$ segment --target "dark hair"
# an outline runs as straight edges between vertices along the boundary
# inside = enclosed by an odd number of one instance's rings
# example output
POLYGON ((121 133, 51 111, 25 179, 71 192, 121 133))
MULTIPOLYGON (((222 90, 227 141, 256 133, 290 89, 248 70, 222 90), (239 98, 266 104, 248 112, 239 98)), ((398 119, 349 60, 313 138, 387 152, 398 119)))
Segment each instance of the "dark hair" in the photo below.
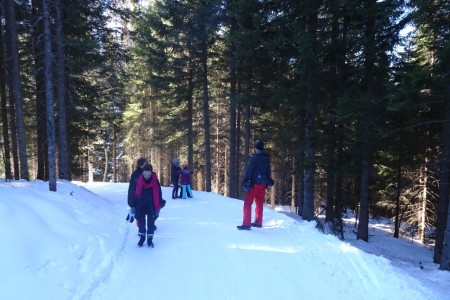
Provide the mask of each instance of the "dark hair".
POLYGON ((256 141, 256 142, 254 147, 259 150, 262 151, 264 150, 264 142, 260 140, 256 141))
POLYGON ((151 164, 150 163, 146 164, 143 168, 143 171, 151 171, 152 173, 153 169, 153 168, 151 164))
POLYGON ((142 164, 147 163, 147 159, 142 157, 138 159, 137 162, 137 167, 140 167, 142 164))

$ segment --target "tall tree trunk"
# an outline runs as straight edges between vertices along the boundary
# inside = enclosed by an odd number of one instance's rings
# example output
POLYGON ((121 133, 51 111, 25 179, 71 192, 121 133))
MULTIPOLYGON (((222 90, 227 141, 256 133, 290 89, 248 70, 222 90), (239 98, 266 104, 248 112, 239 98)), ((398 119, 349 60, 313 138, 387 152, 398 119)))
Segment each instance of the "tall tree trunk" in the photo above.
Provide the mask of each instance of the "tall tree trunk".
POLYGON ((50 27, 50 9, 48 0, 43 0, 43 11, 44 33, 44 42, 45 64, 45 81, 47 121, 48 158, 49 184, 49 191, 56 191, 56 154, 55 131, 54 108, 53 87, 52 64, 51 36, 50 27))
POLYGON ((210 129, 210 123, 209 100, 208 77, 208 66, 207 62, 208 56, 207 50, 208 50, 207 38, 206 23, 206 16, 203 16, 202 20, 201 29, 202 38, 201 53, 202 79, 201 77, 203 88, 203 112, 204 132, 205 170, 205 192, 211 192, 211 162, 210 129))
POLYGON ((295 169, 296 171, 296 166, 297 160, 296 162, 296 157, 295 154, 292 158, 292 169, 294 170, 294 174, 291 177, 291 210, 290 208, 291 213, 295 211, 297 205, 296 204, 296 200, 297 196, 296 191, 297 183, 297 179, 295 169))
MULTIPOLYGON (((225 182, 221 178, 221 172, 222 168, 221 167, 222 163, 220 158, 222 157, 219 135, 220 131, 219 127, 220 107, 221 106, 217 106, 216 108, 215 125, 215 147, 216 151, 215 164, 214 170, 215 168, 214 184, 213 189, 215 193, 220 194, 221 192, 221 186, 223 186, 225 182)), ((227 147, 225 147, 225 151, 224 155, 226 153, 227 147)), ((226 190, 226 185, 225 188, 226 190)))
MULTIPOLYGON (((240 175, 241 177, 240 171, 241 167, 241 161, 240 159, 241 155, 240 155, 242 147, 241 146, 241 123, 242 117, 241 119, 242 109, 241 111, 242 106, 238 105, 237 108, 237 117, 236 126, 237 130, 236 141, 236 157, 235 172, 234 174, 236 178, 235 183, 236 181, 236 198, 241 199, 242 195, 242 190, 240 184, 241 180, 240 175)), ((231 173, 230 171, 230 175, 234 175, 231 173)))
POLYGON ((248 103, 245 107, 245 133, 244 158, 245 158, 244 165, 247 166, 249 161, 250 155, 250 139, 251 133, 250 135, 251 129, 251 107, 248 103))
POLYGON ((447 206, 447 222, 445 231, 444 236, 444 241, 443 245, 441 261, 439 269, 442 270, 450 271, 450 203, 448 208, 447 206))
MULTIPOLYGON (((300 143, 297 152, 297 158, 298 166, 297 170, 298 174, 297 179, 297 187, 298 191, 297 195, 296 204, 298 208, 297 214, 300 216, 303 216, 304 205, 304 183, 305 185, 304 176, 305 168, 304 163, 305 159, 304 158, 304 147, 305 147, 304 143, 300 143)), ((305 124, 304 123, 303 113, 299 111, 299 132, 304 131, 305 124)))
POLYGON ((230 124, 229 139, 230 143, 229 159, 229 196, 232 198, 238 198, 237 188, 236 163, 237 150, 236 146, 237 136, 236 113, 236 70, 233 62, 231 62, 232 65, 230 73, 230 106, 229 110, 230 118, 230 124))
POLYGON ((37 172, 36 179, 45 181, 48 180, 48 171, 47 167, 48 163, 47 124, 46 102, 45 95, 44 52, 43 27, 42 16, 42 1, 34 0, 32 2, 32 9, 33 21, 35 24, 33 32, 33 44, 35 67, 36 95, 36 116, 37 148, 38 155, 37 156, 37 172))
POLYGON ((371 156, 372 151, 370 143, 372 136, 372 129, 373 109, 372 104, 374 101, 374 74, 375 52, 375 24, 374 9, 376 5, 376 0, 369 0, 367 3, 367 11, 371 13, 366 17, 363 56, 364 56, 364 79, 366 87, 366 109, 361 136, 362 146, 361 178, 360 187, 360 200, 359 221, 358 225, 357 238, 368 242, 369 236, 368 232, 369 214, 369 197, 371 156))
POLYGON ((26 143, 26 137, 24 117, 23 106, 23 100, 21 88, 21 82, 17 34, 15 14, 14 0, 5 0, 5 4, 6 26, 8 38, 8 55, 10 66, 9 70, 12 82, 12 88, 10 91, 14 97, 15 111, 15 122, 17 133, 18 151, 20 163, 20 178, 22 179, 29 180, 27 156, 26 143))
POLYGON ((21 179, 20 178, 20 169, 18 153, 17 131, 16 128, 16 116, 15 109, 14 92, 12 86, 12 78, 11 75, 8 79, 9 93, 9 105, 10 117, 11 139, 12 150, 13 166, 13 171, 14 169, 13 176, 15 180, 21 179))
MULTIPOLYGON (((440 173, 439 174, 439 201, 437 209, 436 236, 433 261, 441 264, 444 250, 444 241, 448 245, 450 242, 450 234, 447 233, 447 239, 445 239, 445 234, 450 228, 448 221, 448 214, 450 211, 449 191, 450 185, 449 186, 450 170, 450 82, 447 85, 447 92, 446 115, 444 125, 444 130, 442 138, 443 150, 440 173)), ((450 247, 447 247, 447 270, 450 270, 450 247)), ((449 72, 449 78, 450 76, 450 70, 449 72)))
POLYGON ((334 211, 333 211, 335 195, 335 171, 336 173, 335 162, 336 130, 336 113, 335 111, 337 103, 339 85, 338 62, 338 55, 343 56, 343 52, 338 52, 336 49, 340 50, 338 37, 340 24, 339 23, 339 16, 338 11, 339 7, 337 5, 333 5, 331 9, 332 15, 331 44, 332 44, 330 56, 331 64, 331 76, 332 76, 330 85, 331 91, 327 109, 329 117, 328 116, 327 137, 326 160, 327 170, 326 213, 325 220, 328 222, 332 222, 334 218, 334 211))
MULTIPOLYGON (((338 223, 339 229, 340 239, 344 240, 344 232, 342 216, 343 198, 343 177, 345 173, 342 169, 343 162, 344 140, 343 128, 342 124, 338 126, 337 133, 337 139, 336 154, 337 160, 335 164, 336 170, 335 190, 334 207, 334 220, 338 223)), ((347 13, 347 7, 344 3, 341 7, 342 10, 340 14, 344 16, 343 22, 340 26, 341 30, 341 41, 338 43, 340 55, 336 58, 338 62, 337 65, 340 72, 337 77, 337 86, 338 94, 341 95, 344 91, 344 87, 347 76, 347 64, 346 60, 347 46, 347 37, 349 28, 350 18, 347 13)))
MULTIPOLYGON (((363 149, 363 156, 361 166, 360 198, 359 217, 358 227, 357 234, 357 238, 368 242, 369 205, 369 188, 370 166, 370 155, 366 145, 363 149)), ((369 119, 365 123, 362 138, 364 140, 370 138, 369 119)), ((367 142, 362 142, 365 144, 367 142)))
POLYGON ((395 215, 394 236, 395 238, 399 238, 400 228, 400 201, 402 186, 401 180, 402 178, 402 152, 403 147, 401 142, 400 142, 398 158, 397 159, 397 185, 396 200, 395 215))
MULTIPOLYGON (((439 226, 441 226, 441 221, 443 224, 446 217, 446 224, 445 231, 443 239, 442 252, 441 256, 440 269, 450 271, 450 203, 449 199, 448 188, 446 190, 446 199, 440 199, 440 201, 447 202, 447 212, 444 216, 444 204, 442 204, 442 209, 439 203, 439 210, 438 215, 441 215, 438 221, 439 226)), ((450 69, 447 74, 447 104, 445 128, 445 133, 444 137, 447 137, 445 141, 445 160, 448 164, 450 161, 450 140, 447 136, 447 134, 450 134, 450 84, 448 79, 450 78, 450 69)), ((442 192, 442 196, 444 197, 444 192, 442 192)), ((443 226, 441 230, 443 230, 443 226)), ((436 251, 435 254, 436 257, 436 251)))
POLYGON ((236 56, 235 58, 236 48, 234 41, 233 43, 233 38, 235 34, 237 25, 236 20, 234 16, 234 1, 228 0, 228 8, 230 20, 230 34, 232 38, 230 49, 229 69, 230 75, 230 99, 229 116, 230 120, 229 135, 230 152, 229 150, 229 197, 233 198, 237 198, 238 194, 237 195, 236 158, 237 154, 236 147, 236 137, 237 133, 236 126, 236 93, 237 85, 236 62, 236 56))
POLYGON ((112 160, 113 166, 112 164, 113 172, 113 182, 116 183, 117 183, 117 148, 117 138, 116 127, 113 123, 112 130, 112 160))
POLYGON ((188 164, 193 167, 194 148, 193 143, 194 145, 194 139, 193 141, 194 136, 193 121, 193 94, 194 88, 193 75, 193 71, 191 68, 190 75, 188 80, 188 84, 187 107, 187 119, 188 117, 187 128, 188 132, 187 134, 188 144, 187 142, 188 148, 188 164))
MULTIPOLYGON (((269 193, 270 205, 272 209, 275 209, 276 200, 277 188, 278 190, 278 185, 274 185, 273 187, 269 189, 269 193)), ((276 182, 280 180, 279 175, 279 173, 277 168, 277 164, 274 164, 272 163, 271 173, 272 179, 276 182)), ((272 146, 271 151, 274 153, 280 153, 280 151, 277 147, 275 143, 273 143, 272 146)))
POLYGON ((307 116, 307 120, 305 130, 305 150, 304 181, 303 214, 302 216, 304 220, 311 221, 314 217, 314 187, 315 167, 315 163, 314 138, 314 119, 315 111, 313 102, 308 104, 307 109, 308 111, 307 116))
POLYGON ((335 205, 334 210, 334 217, 337 221, 339 225, 340 235, 341 240, 345 239, 344 238, 343 227, 342 213, 343 199, 343 174, 344 174, 342 166, 343 162, 343 154, 344 136, 342 133, 342 127, 339 128, 337 151, 337 162, 336 167, 338 171, 336 179, 335 205))
POLYGON ((64 66, 65 65, 64 60, 63 31, 63 6, 61 0, 55 0, 55 30, 56 42, 55 44, 56 48, 55 55, 57 79, 56 84, 56 92, 58 112, 58 146, 59 178, 62 179, 71 180, 70 163, 70 156, 68 144, 67 121, 66 92, 65 92, 66 88, 64 66))
POLYGON ((87 160, 88 166, 88 182, 94 182, 94 164, 92 159, 92 155, 90 150, 86 150, 88 151, 88 156, 87 160))
POLYGON ((316 108, 317 104, 316 100, 316 68, 317 31, 318 13, 317 8, 321 1, 314 1, 307 16, 307 38, 309 48, 306 55, 305 78, 307 86, 306 97, 306 115, 305 138, 305 161, 304 186, 303 219, 310 221, 314 219, 314 197, 315 175, 316 168, 315 153, 315 126, 316 108))
POLYGON ((428 169, 427 165, 429 161, 428 157, 425 157, 425 163, 423 167, 421 168, 420 173, 420 182, 422 185, 422 195, 420 203, 420 205, 418 213, 418 236, 420 241, 423 242, 425 237, 426 221, 426 216, 428 197, 427 198, 428 192, 428 169))
POLYGON ((4 39, 2 26, 2 22, 0 22, 0 88, 1 108, 3 136, 4 163, 5 169, 5 180, 12 179, 11 168, 10 145, 10 140, 8 128, 9 128, 8 122, 7 99, 6 90, 5 69, 4 52, 4 39))
MULTIPOLYGON (((442 270, 450 271, 450 205, 448 187, 448 181, 447 183, 447 189, 439 194, 446 199, 440 199, 440 202, 447 203, 447 212, 448 213, 444 214, 444 204, 439 203, 438 220, 438 226, 442 226, 442 223, 446 223, 446 227, 441 227, 441 231, 445 228, 444 236, 442 243, 442 253, 440 257, 440 268, 442 270), (446 222, 444 221, 446 218, 446 222)), ((446 161, 448 171, 448 165, 450 161, 450 138, 446 135, 450 135, 450 84, 448 80, 450 77, 450 71, 449 69, 448 74, 447 83, 447 106, 446 115, 445 130, 444 137, 446 137, 445 144, 445 157, 444 161, 446 161)), ((436 254, 437 249, 435 251, 435 258, 433 259, 439 258, 436 254)), ((439 236, 442 233, 438 232, 439 236)), ((438 242, 436 239, 436 246, 438 242)))
MULTIPOLYGON (((108 155, 108 151, 106 143, 105 143, 104 147, 105 163, 103 175, 103 180, 101 181, 106 182, 107 182, 108 168, 108 159, 109 159, 108 155)), ((157 177, 160 178, 160 177, 161 176, 157 177)), ((159 169, 161 169, 160 167, 159 169)))

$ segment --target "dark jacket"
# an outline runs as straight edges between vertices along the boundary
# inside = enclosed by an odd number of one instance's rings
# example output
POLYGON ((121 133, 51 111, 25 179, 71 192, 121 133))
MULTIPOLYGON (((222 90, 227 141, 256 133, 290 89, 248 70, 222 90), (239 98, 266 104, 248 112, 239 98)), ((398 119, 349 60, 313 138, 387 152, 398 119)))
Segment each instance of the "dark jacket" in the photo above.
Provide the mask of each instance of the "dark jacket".
POLYGON ((270 159, 268 153, 265 151, 259 151, 254 153, 250 159, 243 178, 245 182, 250 178, 253 184, 266 184, 271 176, 271 172, 270 159))
POLYGON ((143 171, 142 168, 138 166, 135 171, 131 174, 128 191, 128 204, 130 207, 134 207, 135 200, 135 193, 137 181, 143 171))
POLYGON ((181 185, 189 185, 191 184, 191 180, 190 175, 194 172, 186 168, 181 171, 181 185))
MULTIPOLYGON (((137 209, 150 208, 154 212, 158 212, 159 205, 160 204, 156 203, 158 206, 155 210, 155 196, 154 198, 153 188, 149 187, 151 188, 144 188, 142 189, 142 193, 140 197, 136 197, 135 205, 137 209)), ((156 179, 156 183, 158 191, 157 192, 156 198, 159 203, 161 203, 160 202, 162 198, 162 191, 160 183, 156 176, 156 173, 152 172, 152 177, 154 176, 156 179)), ((146 180, 144 177, 143 180, 147 183, 149 183, 151 179, 146 180)))
POLYGON ((171 179, 172 183, 174 181, 178 181, 180 173, 181 173, 181 168, 179 166, 175 166, 173 163, 171 166, 171 179))

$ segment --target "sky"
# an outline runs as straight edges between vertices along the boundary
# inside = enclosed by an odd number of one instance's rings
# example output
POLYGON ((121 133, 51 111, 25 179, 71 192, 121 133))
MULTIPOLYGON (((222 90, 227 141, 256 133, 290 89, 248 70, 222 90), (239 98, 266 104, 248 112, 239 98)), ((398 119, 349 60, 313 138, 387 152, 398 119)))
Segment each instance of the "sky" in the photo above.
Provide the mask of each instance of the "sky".
POLYGON ((251 300, 278 299, 326 299, 379 300, 450 299, 450 272, 440 271, 437 265, 432 263, 433 250, 407 239, 394 239, 389 232, 393 225, 385 220, 371 221, 369 243, 356 240, 351 218, 349 218, 344 241, 315 229, 315 222, 307 222, 289 215, 288 209, 278 207, 274 210, 265 205, 263 227, 245 231, 236 230, 236 226, 241 224, 243 201, 205 192, 193 191, 193 199, 171 199, 171 187, 163 187, 163 198, 168 201, 156 223, 158 228, 154 237, 154 248, 137 246, 138 239, 136 223, 126 223, 128 183, 74 183, 58 180, 57 192, 48 192, 48 183, 40 181, 18 181, 6 182, 0 178, 0 299, 32 299, 36 300, 93 299, 99 300, 130 299, 196 299, 247 299, 251 300))

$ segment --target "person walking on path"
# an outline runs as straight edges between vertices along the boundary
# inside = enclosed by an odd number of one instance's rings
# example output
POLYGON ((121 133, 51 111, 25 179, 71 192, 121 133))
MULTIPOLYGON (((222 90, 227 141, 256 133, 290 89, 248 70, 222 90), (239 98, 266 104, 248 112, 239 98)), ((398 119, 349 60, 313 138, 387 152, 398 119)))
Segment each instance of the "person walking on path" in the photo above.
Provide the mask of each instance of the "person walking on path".
MULTIPOLYGON (((142 157, 137 160, 136 164, 136 168, 131 174, 129 183, 127 200, 129 208, 128 210, 128 214, 126 218, 126 221, 133 223, 135 218, 135 211, 134 206, 130 205, 135 202, 135 193, 137 181, 138 179, 141 175, 143 171, 144 166, 148 163, 147 159, 143 157, 142 157)), ((138 226, 138 223, 135 224, 138 226)))
POLYGON ((146 164, 141 175, 137 181, 135 193, 135 202, 131 203, 131 207, 136 209, 136 219, 138 223, 139 230, 138 234, 140 238, 137 246, 141 247, 147 237, 147 243, 149 247, 154 247, 153 240, 155 225, 155 221, 159 215, 160 209, 161 209, 162 193, 161 186, 157 177, 157 173, 153 172, 152 164, 146 164))
POLYGON ((172 199, 181 198, 181 192, 179 196, 178 193, 179 195, 178 189, 179 191, 179 178, 181 173, 181 169, 179 166, 179 159, 176 157, 175 157, 172 162, 171 169, 171 180, 173 187, 172 195, 172 199))
POLYGON ((187 163, 184 163, 183 165, 183 169, 181 172, 181 176, 182 194, 182 198, 185 199, 186 199, 186 192, 188 196, 190 199, 193 196, 190 184, 191 184, 191 174, 193 174, 193 171, 188 169, 188 167, 187 163))
POLYGON ((245 172, 242 185, 246 192, 243 209, 243 221, 242 225, 237 226, 237 230, 250 230, 252 226, 254 227, 261 228, 263 220, 263 209, 265 189, 268 184, 273 186, 273 181, 271 178, 271 170, 269 154, 264 149, 264 141, 257 140, 254 146, 255 151, 250 159, 245 172), (255 215, 255 221, 251 224, 252 205, 254 201, 256 202, 255 215))

